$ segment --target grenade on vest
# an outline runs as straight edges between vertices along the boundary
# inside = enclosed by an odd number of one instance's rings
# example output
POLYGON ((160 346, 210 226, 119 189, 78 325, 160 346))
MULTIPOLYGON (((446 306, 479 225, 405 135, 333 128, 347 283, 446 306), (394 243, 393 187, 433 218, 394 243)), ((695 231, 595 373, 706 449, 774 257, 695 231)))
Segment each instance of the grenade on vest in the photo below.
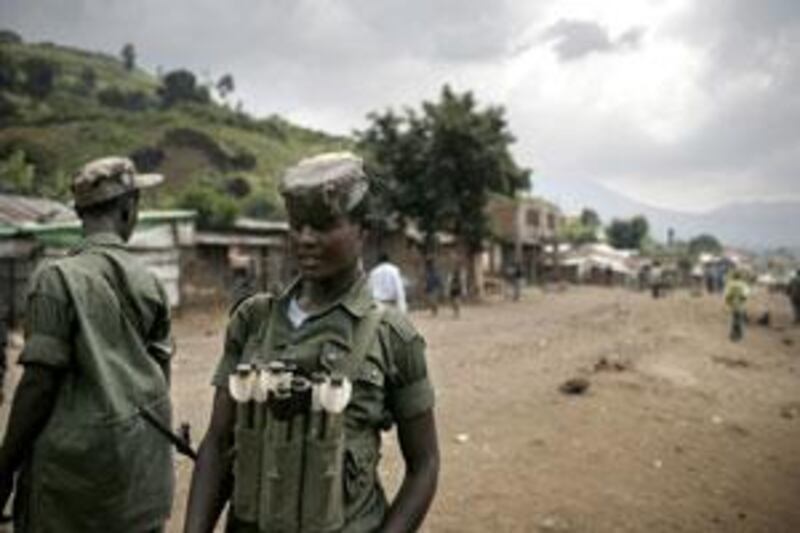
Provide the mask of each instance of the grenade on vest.
POLYGON ((248 364, 240 364, 229 378, 229 386, 230 394, 236 403, 237 407, 237 424, 241 427, 252 427, 253 421, 253 408, 252 401, 257 382, 255 373, 252 365, 248 364))

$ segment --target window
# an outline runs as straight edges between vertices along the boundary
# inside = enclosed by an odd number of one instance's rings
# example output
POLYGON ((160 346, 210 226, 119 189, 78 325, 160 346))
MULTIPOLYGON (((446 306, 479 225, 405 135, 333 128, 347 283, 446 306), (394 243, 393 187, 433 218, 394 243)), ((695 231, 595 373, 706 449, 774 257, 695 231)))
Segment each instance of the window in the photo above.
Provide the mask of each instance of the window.
POLYGON ((540 223, 540 214, 538 210, 534 209, 528 209, 526 212, 526 221, 527 225, 534 227, 539 227, 540 223))

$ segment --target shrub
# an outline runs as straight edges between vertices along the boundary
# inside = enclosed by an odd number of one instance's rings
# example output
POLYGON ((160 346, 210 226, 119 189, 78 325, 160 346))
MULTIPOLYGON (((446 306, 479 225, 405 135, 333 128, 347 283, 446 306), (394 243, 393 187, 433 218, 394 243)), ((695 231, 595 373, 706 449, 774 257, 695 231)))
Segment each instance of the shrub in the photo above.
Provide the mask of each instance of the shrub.
POLYGON ((114 87, 108 87, 98 92, 98 101, 103 105, 110 107, 132 111, 144 111, 150 107, 151 101, 147 94, 142 91, 127 91, 114 87))
POLYGON ((177 200, 177 207, 185 209, 191 209, 196 211, 198 215, 197 222, 200 228, 224 228, 232 226, 239 213, 239 207, 233 199, 206 184, 195 184, 184 190, 177 200))

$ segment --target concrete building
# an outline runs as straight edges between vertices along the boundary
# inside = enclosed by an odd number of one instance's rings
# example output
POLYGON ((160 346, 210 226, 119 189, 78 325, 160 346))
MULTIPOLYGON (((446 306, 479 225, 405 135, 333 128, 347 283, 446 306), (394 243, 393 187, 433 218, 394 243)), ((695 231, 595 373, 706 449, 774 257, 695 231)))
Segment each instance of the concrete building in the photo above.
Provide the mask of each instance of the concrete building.
POLYGON ((501 276, 508 272, 515 262, 519 262, 525 278, 530 282, 539 281, 549 259, 544 251, 546 245, 557 241, 564 223, 564 215, 558 206, 542 198, 530 196, 511 198, 499 195, 493 195, 488 204, 486 210, 494 237, 487 248, 484 268, 490 275, 501 276))

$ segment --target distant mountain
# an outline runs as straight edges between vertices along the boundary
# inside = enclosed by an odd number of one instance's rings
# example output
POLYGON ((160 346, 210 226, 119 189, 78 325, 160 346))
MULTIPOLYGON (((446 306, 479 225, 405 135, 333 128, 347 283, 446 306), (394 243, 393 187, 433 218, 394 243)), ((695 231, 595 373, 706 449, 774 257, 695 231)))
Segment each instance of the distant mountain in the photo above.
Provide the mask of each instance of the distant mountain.
POLYGON ((646 216, 651 224, 651 234, 658 240, 665 241, 668 228, 673 228, 678 238, 688 239, 701 233, 711 233, 727 244, 757 250, 781 247, 800 248, 800 202, 755 202, 731 204, 703 213, 691 213, 660 208, 636 201, 622 194, 616 193, 594 181, 575 179, 549 180, 543 179, 535 182, 535 193, 555 201, 569 212, 576 212, 586 206, 596 210, 605 221, 615 217, 628 217, 639 214, 646 216))

